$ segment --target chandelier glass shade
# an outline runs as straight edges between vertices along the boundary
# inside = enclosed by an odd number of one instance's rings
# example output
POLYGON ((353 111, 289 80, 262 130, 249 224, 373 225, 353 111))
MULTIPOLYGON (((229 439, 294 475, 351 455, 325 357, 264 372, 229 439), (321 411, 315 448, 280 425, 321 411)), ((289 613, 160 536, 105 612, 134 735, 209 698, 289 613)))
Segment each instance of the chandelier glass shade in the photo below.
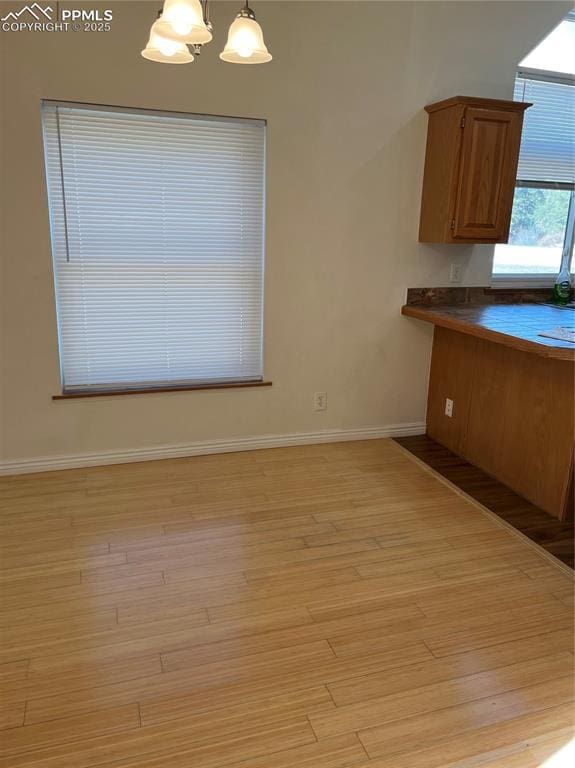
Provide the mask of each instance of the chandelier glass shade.
POLYGON ((240 13, 231 25, 228 34, 228 39, 224 50, 219 57, 226 62, 244 64, 250 64, 265 63, 271 60, 272 56, 269 52, 265 44, 262 30, 256 19, 240 13))
MULTIPOLYGON (((188 63, 194 61, 194 55, 199 55, 203 46, 212 40, 212 28, 208 13, 208 0, 165 0, 162 10, 151 28, 148 42, 141 54, 146 59, 160 63, 188 63), (192 46, 193 52, 189 50, 188 46, 192 46)), ((270 62, 272 57, 265 44, 262 30, 246 0, 245 4, 229 28, 227 42, 220 56, 223 61, 242 64, 255 64, 270 62)))
POLYGON ((205 23, 203 10, 200 0, 165 0, 163 11, 158 21, 158 33, 165 37, 182 43, 201 45, 212 41, 212 34, 205 23))
POLYGON ((160 63, 183 64, 192 62, 194 57, 188 48, 184 43, 175 41, 164 37, 158 33, 158 22, 155 22, 152 26, 149 39, 145 49, 140 54, 148 60, 160 63))

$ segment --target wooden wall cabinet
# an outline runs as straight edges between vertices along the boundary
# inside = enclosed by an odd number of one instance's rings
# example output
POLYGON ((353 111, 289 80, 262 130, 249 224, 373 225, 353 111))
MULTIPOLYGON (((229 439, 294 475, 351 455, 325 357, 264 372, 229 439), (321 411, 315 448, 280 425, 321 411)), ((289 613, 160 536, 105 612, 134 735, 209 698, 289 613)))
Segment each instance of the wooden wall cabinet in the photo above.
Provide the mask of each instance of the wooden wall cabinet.
POLYGON ((527 103, 457 96, 425 107, 429 117, 419 236, 420 242, 447 243, 505 243, 508 239, 524 112, 531 105, 527 103))

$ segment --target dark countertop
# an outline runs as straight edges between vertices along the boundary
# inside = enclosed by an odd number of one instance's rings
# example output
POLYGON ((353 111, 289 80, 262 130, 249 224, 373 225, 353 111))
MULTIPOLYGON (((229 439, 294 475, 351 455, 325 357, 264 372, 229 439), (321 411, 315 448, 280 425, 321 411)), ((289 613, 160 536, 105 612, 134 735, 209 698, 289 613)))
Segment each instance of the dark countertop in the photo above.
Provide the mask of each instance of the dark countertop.
POLYGON ((516 304, 481 304, 446 305, 431 305, 415 304, 405 305, 402 309, 402 314, 453 330, 472 335, 524 351, 550 358, 575 361, 575 343, 545 337, 538 335, 541 331, 551 331, 559 326, 575 328, 575 310, 558 308, 541 304, 516 304))

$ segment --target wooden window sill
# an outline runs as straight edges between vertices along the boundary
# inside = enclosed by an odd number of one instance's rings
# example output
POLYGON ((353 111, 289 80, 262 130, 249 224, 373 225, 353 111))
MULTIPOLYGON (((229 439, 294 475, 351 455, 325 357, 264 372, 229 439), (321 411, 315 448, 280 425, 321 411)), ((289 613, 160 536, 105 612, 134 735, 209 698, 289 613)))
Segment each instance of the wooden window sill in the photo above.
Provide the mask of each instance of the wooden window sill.
POLYGON ((61 394, 52 396, 52 400, 63 400, 87 398, 146 394, 200 391, 220 389, 234 389, 272 386, 272 381, 252 381, 248 382, 235 382, 191 385, 187 385, 168 387, 155 387, 132 389, 102 390, 103 391, 80 391, 64 392, 61 394))

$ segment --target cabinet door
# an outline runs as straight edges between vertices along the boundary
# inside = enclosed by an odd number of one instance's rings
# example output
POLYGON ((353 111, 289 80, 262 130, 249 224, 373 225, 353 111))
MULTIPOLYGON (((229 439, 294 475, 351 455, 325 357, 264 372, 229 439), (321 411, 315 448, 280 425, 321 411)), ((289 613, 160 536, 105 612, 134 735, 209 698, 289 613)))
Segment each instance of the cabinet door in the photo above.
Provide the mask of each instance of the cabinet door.
POLYGON ((463 119, 461 153, 455 211, 452 226, 454 239, 478 241, 506 242, 508 238, 523 118, 522 113, 500 110, 467 108, 463 119))

